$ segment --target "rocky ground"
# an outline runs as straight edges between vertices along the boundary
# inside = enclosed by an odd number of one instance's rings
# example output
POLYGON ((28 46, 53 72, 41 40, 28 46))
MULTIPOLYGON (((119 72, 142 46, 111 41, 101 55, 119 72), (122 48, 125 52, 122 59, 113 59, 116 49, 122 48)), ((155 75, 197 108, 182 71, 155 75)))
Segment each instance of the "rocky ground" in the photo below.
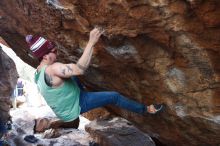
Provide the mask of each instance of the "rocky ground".
MULTIPOLYGON (((35 68, 38 62, 32 58, 30 51, 24 39, 27 34, 41 35, 57 44, 58 52, 58 61, 65 63, 76 62, 82 54, 84 48, 88 40, 90 30, 97 26, 104 28, 105 32, 95 47, 92 62, 87 72, 82 78, 84 84, 94 91, 109 90, 117 91, 127 96, 132 99, 145 104, 158 103, 164 103, 168 106, 165 114, 155 117, 145 117, 134 114, 115 107, 110 108, 112 111, 129 120, 135 123, 144 131, 154 136, 166 145, 173 146, 183 146, 187 145, 194 146, 202 145, 213 146, 220 145, 220 60, 220 0, 135 0, 79 0, 15 0, 0 0, 0 35, 16 53, 20 58, 35 68)), ((13 87, 8 76, 8 72, 15 73, 14 69, 6 67, 10 64, 5 57, 1 57, 0 68, 0 87, 1 99, 9 96, 8 89, 13 87)), ((3 108, 1 117, 7 118, 7 108, 3 108)))
MULTIPOLYGON (((52 119, 56 119, 56 117, 52 111, 47 105, 35 106, 30 106, 26 103, 22 103, 21 106, 15 109, 11 109, 10 114, 12 116, 12 120, 11 129, 9 130, 5 139, 11 146, 125 146, 135 146, 139 145, 146 146, 155 146, 155 144, 151 137, 145 133, 142 132, 138 129, 130 122, 122 118, 118 117, 109 116, 101 119, 97 119, 93 121, 90 121, 84 117, 80 116, 80 123, 78 129, 70 128, 65 128, 49 129, 44 132, 39 133, 35 133, 34 130, 35 123, 34 120, 43 118, 52 119), (24 140, 24 138, 29 135, 33 135, 38 139, 36 143, 31 143, 24 140)), ((43 126, 42 124, 37 126, 43 126)))
POLYGON ((88 120, 82 117, 80 117, 80 125, 78 129, 68 128, 70 129, 63 129, 65 128, 53 130, 51 129, 44 131, 46 132, 34 134, 34 133, 33 129, 35 124, 33 119, 46 117, 51 118, 55 117, 54 116, 53 112, 51 111, 49 107, 45 106, 40 106, 42 107, 23 107, 12 110, 10 114, 11 114, 13 123, 12 126, 12 130, 9 131, 8 135, 8 139, 11 145, 13 146, 17 146, 21 145, 22 146, 39 145, 48 146, 48 145, 53 146, 59 146, 63 145, 68 146, 74 145, 85 146, 89 145, 89 142, 93 140, 88 133, 84 130, 84 125, 89 122, 88 120), (38 140, 39 141, 33 144, 30 143, 25 141, 24 137, 28 135, 34 135, 38 140))

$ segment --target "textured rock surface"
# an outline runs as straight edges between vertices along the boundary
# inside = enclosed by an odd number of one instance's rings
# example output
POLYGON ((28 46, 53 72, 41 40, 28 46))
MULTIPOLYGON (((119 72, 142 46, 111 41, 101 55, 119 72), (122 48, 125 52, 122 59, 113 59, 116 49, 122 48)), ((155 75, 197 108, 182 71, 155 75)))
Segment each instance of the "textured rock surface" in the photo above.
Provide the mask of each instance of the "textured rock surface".
POLYGON ((43 133, 34 134, 33 127, 34 129, 34 121, 37 117, 41 118, 44 117, 51 118, 55 116, 49 107, 45 106, 38 107, 27 107, 23 106, 25 107, 18 108, 15 110, 11 111, 12 118, 13 124, 12 123, 12 128, 13 129, 8 132, 8 140, 12 146, 40 146, 38 145, 44 146, 73 146, 71 145, 80 146, 88 146, 90 141, 94 141, 93 140, 87 132, 80 126, 80 128, 78 129, 70 128, 66 129, 62 128, 59 128, 55 130, 54 129, 50 129, 46 131, 43 133), (34 144, 29 143, 24 140, 25 135, 33 135, 38 138, 38 142, 34 144), (45 112, 40 112, 43 111, 45 112))
POLYGON ((146 134, 145 134, 136 128, 129 122, 126 119, 116 117, 111 119, 105 120, 92 121, 90 124, 86 125, 86 131, 90 133, 90 134, 100 145, 105 146, 155 146, 155 144, 151 138, 146 134))
POLYGON ((136 123, 143 130, 150 133, 157 138, 163 143, 169 145, 216 145, 220 144, 220 83, 219 79, 220 71, 220 0, 159 0, 153 1, 142 0, 138 1, 120 0, 107 0, 91 1, 83 0, 79 1, 73 0, 33 0, 29 1, 21 0, 16 1, 10 0, 0 0, 0 34, 20 57, 31 65, 36 66, 36 62, 27 54, 28 50, 24 40, 24 36, 29 33, 40 34, 55 41, 59 47, 59 59, 63 62, 74 62, 80 57, 88 37, 88 32, 95 26, 100 26, 105 28, 106 32, 96 47, 92 64, 84 79, 85 84, 90 87, 97 90, 105 89, 110 90, 116 90, 140 102, 148 104, 155 102, 163 102, 167 104, 167 112, 159 116, 155 116, 143 117, 114 108, 113 110, 136 123))
MULTIPOLYGON (((0 122, 2 123, 6 123, 10 118, 9 112, 11 104, 10 101, 10 97, 16 84, 17 80, 17 76, 18 76, 15 66, 14 62, 6 55, 0 47, 0 122)), ((0 130, 0 139, 2 135, 1 131, 0 130)))

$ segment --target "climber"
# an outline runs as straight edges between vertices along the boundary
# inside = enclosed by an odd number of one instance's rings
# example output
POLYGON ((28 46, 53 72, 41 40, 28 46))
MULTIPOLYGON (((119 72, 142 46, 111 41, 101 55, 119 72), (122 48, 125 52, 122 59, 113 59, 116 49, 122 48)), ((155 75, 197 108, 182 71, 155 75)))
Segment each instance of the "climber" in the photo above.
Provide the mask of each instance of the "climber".
POLYGON ((154 104, 147 106, 131 100, 115 91, 93 92, 89 92, 85 91, 76 76, 83 75, 88 67, 90 63, 92 57, 94 46, 98 41, 100 37, 104 31, 98 28, 94 28, 90 33, 89 40, 86 46, 82 55, 79 59, 75 65, 74 63, 64 64, 56 61, 57 53, 57 49, 55 43, 38 36, 27 35, 26 40, 34 57, 38 59, 40 63, 36 70, 35 77, 35 81, 41 94, 42 94, 48 104, 54 112, 58 118, 65 122, 69 122, 75 120, 79 115, 88 111, 95 108, 100 107, 107 105, 115 105, 130 111, 144 115, 147 114, 155 114, 159 112, 164 108, 164 104, 154 104))

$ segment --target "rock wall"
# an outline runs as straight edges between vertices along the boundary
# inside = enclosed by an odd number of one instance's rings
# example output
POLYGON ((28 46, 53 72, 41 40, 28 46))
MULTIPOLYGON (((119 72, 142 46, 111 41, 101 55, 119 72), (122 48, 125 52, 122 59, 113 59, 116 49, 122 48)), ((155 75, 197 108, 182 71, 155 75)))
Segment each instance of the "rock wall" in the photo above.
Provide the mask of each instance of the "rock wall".
MULTIPOLYGON (((16 69, 14 62, 5 54, 0 45, 0 126, 1 124, 0 131, 0 139, 5 130, 4 131, 4 126, 6 123, 10 118, 9 112, 11 104, 10 99, 11 95, 16 84, 18 75, 16 69)), ((1 43, 1 38, 0 41, 1 43)))
POLYGON ((88 39, 89 31, 96 26, 100 26, 104 28, 106 32, 96 47, 92 63, 87 73, 83 79, 85 84, 95 90, 116 90, 128 96, 137 101, 147 104, 158 102, 164 102, 167 106, 167 111, 161 115, 155 116, 144 117, 118 109, 114 106, 112 109, 124 117, 134 122, 144 131, 159 139, 163 143, 169 145, 216 145, 220 144, 220 77, 220 0, 214 0, 141 0, 137 1, 123 0, 97 0, 93 1, 83 0, 79 1, 75 0, 32 0, 28 1, 22 0, 0 0, 0 34, 20 57, 25 61, 35 67, 37 62, 30 57, 23 37, 28 34, 40 34, 56 42, 59 50, 59 60, 63 62, 74 62, 79 58, 88 39))

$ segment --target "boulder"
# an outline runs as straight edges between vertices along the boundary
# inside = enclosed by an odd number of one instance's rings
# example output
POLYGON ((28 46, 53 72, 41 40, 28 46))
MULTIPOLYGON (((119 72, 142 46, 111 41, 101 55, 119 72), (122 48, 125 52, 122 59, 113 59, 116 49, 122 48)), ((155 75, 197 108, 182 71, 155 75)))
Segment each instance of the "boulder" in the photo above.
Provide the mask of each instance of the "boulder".
POLYGON ((5 127, 6 123, 10 120, 9 109, 10 111, 11 103, 10 98, 12 94, 16 84, 18 75, 16 69, 15 64, 7 55, 2 49, 0 45, 0 123, 1 127, 0 134, 0 138, 2 137, 5 127))
POLYGON ((59 56, 57 60, 64 63, 75 62, 79 59, 88 40, 89 31, 97 25, 105 29, 105 33, 95 47, 94 55, 89 69, 82 79, 84 84, 92 90, 115 90, 127 96, 132 99, 145 104, 158 103, 164 103, 167 105, 166 112, 159 116, 148 116, 144 117, 115 107, 110 107, 111 111, 135 123, 140 129, 161 141, 162 143, 170 146, 175 145, 182 146, 189 145, 193 146, 204 145, 215 146, 220 144, 220 102, 219 98, 220 92, 220 8, 220 0, 165 0, 149 1, 143 0, 139 1, 119 0, 121 1, 105 0, 96 1, 56 0, 33 0, 29 1, 21 0, 17 1, 11 0, 0 0, 0 33, 3 38, 22 59, 29 64, 36 67, 37 61, 32 58, 29 50, 24 38, 26 34, 39 34, 53 41, 57 44, 59 56))
POLYGON ((152 139, 151 140, 150 136, 144 133, 139 130, 133 125, 128 121, 122 118, 116 117, 115 117, 111 119, 100 120, 102 119, 93 121, 87 125, 86 126, 86 130, 96 141, 98 143, 102 146, 156 146, 152 139))

